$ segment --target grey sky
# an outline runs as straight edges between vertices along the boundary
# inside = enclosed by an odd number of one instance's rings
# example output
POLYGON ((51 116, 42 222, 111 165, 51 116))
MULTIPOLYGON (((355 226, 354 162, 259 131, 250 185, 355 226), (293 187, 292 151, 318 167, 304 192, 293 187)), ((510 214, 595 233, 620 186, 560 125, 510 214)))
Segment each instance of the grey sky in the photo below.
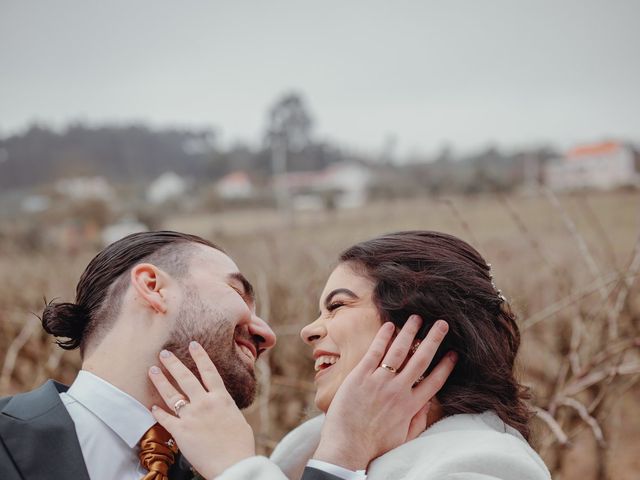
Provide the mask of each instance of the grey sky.
POLYGON ((613 136, 640 141, 640 0, 543 0, 349 1, 252 1, 82 0, 50 1, 0 0, 0 133, 12 133, 36 119, 60 126, 77 119, 99 122, 143 120, 154 125, 216 126, 226 143, 241 139, 257 143, 265 124, 265 111, 280 93, 291 88, 303 91, 316 119, 317 134, 355 148, 376 152, 390 134, 397 137, 399 154, 434 151, 446 141, 462 149, 479 148, 493 141, 508 148, 548 141, 559 146, 613 136))

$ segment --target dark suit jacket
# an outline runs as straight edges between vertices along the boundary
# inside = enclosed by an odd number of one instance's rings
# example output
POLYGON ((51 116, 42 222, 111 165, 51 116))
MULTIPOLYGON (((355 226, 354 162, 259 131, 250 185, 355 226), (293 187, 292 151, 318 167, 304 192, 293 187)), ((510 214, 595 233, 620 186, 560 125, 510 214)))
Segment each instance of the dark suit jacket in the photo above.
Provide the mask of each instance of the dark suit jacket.
POLYGON ((321 470, 316 469, 312 467, 305 467, 303 475, 301 480, 343 480, 339 477, 337 477, 321 470))
MULTIPOLYGON (((59 396, 60 393, 66 391, 69 387, 50 380, 35 390, 10 397, 0 399, 0 480, 90 480, 86 468, 73 422, 59 396)), ((171 469, 170 478, 177 480, 190 479, 194 475, 187 469, 182 469, 185 463, 179 462, 171 469)))
MULTIPOLYGON (((69 389, 64 385, 50 380, 38 388, 30 392, 0 399, 0 480, 90 480, 76 433, 74 423, 58 394, 69 389)), ((194 477, 185 458, 180 457, 170 472, 170 480, 187 480, 194 477)), ((340 480, 339 478, 322 471, 307 467, 301 480, 340 480)))

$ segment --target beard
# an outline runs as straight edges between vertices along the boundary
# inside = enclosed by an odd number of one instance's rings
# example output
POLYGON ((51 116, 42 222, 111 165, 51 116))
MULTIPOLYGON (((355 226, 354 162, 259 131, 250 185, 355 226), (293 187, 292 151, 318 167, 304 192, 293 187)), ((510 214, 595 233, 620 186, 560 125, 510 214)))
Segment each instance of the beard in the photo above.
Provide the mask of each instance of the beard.
MULTIPOLYGON (((204 385, 200 374, 195 363, 190 355, 188 346, 190 341, 194 340, 201 344, 215 365, 222 379, 227 390, 240 410, 246 408, 252 404, 255 398, 257 387, 257 383, 254 370, 248 367, 237 351, 235 340, 236 331, 232 323, 221 311, 204 304, 197 293, 187 287, 185 298, 176 319, 175 326, 163 348, 172 352, 199 380, 204 385)), ((237 334, 246 338, 248 334, 242 335, 242 331, 237 334)))

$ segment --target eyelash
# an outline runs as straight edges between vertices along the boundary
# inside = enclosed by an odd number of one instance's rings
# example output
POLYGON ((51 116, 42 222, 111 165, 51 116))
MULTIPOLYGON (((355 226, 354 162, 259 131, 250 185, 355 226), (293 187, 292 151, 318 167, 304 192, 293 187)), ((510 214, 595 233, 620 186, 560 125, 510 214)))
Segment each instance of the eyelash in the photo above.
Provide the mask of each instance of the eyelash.
POLYGON ((343 302, 335 302, 327 306, 327 310, 328 312, 332 312, 338 308, 345 305, 343 302))

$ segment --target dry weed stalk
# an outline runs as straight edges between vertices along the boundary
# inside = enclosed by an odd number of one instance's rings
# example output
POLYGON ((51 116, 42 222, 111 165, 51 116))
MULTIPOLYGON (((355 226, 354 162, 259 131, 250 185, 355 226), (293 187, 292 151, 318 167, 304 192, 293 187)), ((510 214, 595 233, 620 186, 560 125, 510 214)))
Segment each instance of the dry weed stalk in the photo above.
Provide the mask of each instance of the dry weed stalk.
POLYGON ((0 392, 4 392, 7 391, 12 377, 18 356, 20 351, 31 337, 38 329, 40 325, 39 319, 31 315, 25 322, 20 332, 12 341, 5 355, 0 376, 0 392))

